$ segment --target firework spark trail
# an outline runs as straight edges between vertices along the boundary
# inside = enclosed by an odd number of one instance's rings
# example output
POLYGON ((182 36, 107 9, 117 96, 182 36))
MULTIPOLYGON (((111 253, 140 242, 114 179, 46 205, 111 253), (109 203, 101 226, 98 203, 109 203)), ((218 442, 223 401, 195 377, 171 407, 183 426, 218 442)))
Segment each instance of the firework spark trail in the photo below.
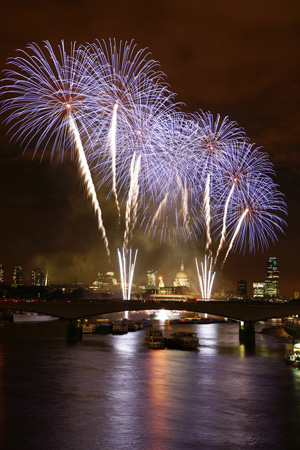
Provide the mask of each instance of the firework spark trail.
POLYGON ((243 213, 239 221, 236 229, 233 235, 231 240, 226 254, 222 264, 221 269, 223 268, 227 258, 234 243, 234 242, 244 220, 244 219, 249 211, 248 207, 243 213))
POLYGON ((162 209, 164 208, 167 202, 169 196, 169 192, 168 191, 164 198, 160 203, 159 207, 158 207, 156 212, 152 219, 151 224, 148 231, 148 235, 150 235, 153 231, 153 229, 155 225, 159 219, 162 209))
POLYGON ((129 261, 127 258, 125 253, 125 249, 123 247, 122 252, 119 249, 117 250, 119 263, 121 281, 122 289, 122 295, 124 300, 130 300, 131 296, 132 284, 135 267, 137 256, 138 250, 136 250, 134 258, 132 263, 132 249, 129 250, 129 261), (128 271, 128 277, 126 276, 128 271))
POLYGON ((122 259, 121 253, 119 249, 117 249, 119 264, 120 272, 121 284, 122 288, 122 292, 123 300, 125 297, 125 290, 124 275, 122 259))
POLYGON ((117 102, 114 106, 112 119, 111 121, 111 125, 108 136, 108 140, 111 152, 112 164, 112 173, 113 177, 112 182, 112 191, 115 198, 115 201, 118 213, 118 224, 120 224, 120 220, 121 214, 116 186, 116 143, 117 121, 117 116, 118 104, 117 102))
POLYGON ((186 228, 190 237, 191 234, 189 226, 190 218, 188 208, 188 193, 187 182, 185 178, 185 183, 183 193, 183 205, 184 221, 184 225, 186 228))
POLYGON ((207 177, 206 185, 204 195, 204 206, 205 210, 206 230, 206 251, 209 251, 210 256, 211 254, 210 245, 212 241, 211 242, 210 227, 210 178, 210 174, 208 174, 207 177))
POLYGON ((133 229, 136 223, 137 217, 137 204, 139 188, 138 185, 138 178, 140 169, 141 155, 139 155, 135 160, 135 153, 134 153, 131 164, 130 173, 130 188, 128 194, 128 198, 126 203, 125 222, 124 240, 123 244, 123 248, 127 249, 129 245, 129 241, 132 234, 133 229), (132 228, 130 232, 131 214, 132 209, 133 213, 132 228))
POLYGON ((210 299, 213 284, 215 276, 215 272, 213 273, 212 274, 213 258, 209 256, 208 257, 205 255, 204 267, 203 268, 203 263, 201 263, 201 267, 202 275, 201 275, 199 270, 197 258, 195 258, 196 265, 198 277, 203 299, 210 299))
POLYGON ((190 227, 189 228, 190 217, 188 207, 188 193, 187 182, 185 178, 185 184, 183 185, 179 176, 178 172, 176 170, 176 178, 181 190, 182 196, 182 208, 184 220, 184 224, 183 228, 186 228, 190 239, 191 234, 190 227))
POLYGON ((129 239, 131 240, 132 239, 132 235, 137 221, 137 208, 138 204, 139 188, 139 176, 141 164, 141 155, 139 155, 137 161, 134 171, 134 183, 132 203, 132 211, 133 209, 132 216, 132 222, 131 231, 129 239))
POLYGON ((219 254, 222 248, 225 241, 226 233, 226 225, 228 210, 229 205, 235 186, 235 181, 231 189, 228 197, 226 201, 224 209, 223 224, 222 232, 220 241, 218 249, 215 257, 213 266, 215 266, 219 254))
POLYGON ((130 258, 129 275, 128 290, 127 294, 128 298, 128 301, 131 297, 132 284, 135 267, 137 256, 138 250, 136 250, 134 260, 132 264, 131 261, 131 250, 130 253, 130 258))
POLYGON ((107 255, 110 261, 110 254, 109 245, 104 225, 102 218, 102 214, 100 206, 97 197, 95 189, 88 164, 86 158, 85 154, 77 127, 72 115, 73 114, 69 114, 69 123, 70 129, 73 134, 76 147, 78 154, 78 159, 80 171, 87 189, 88 196, 91 197, 94 210, 97 216, 98 225, 98 229, 101 230, 102 235, 104 242, 107 255))

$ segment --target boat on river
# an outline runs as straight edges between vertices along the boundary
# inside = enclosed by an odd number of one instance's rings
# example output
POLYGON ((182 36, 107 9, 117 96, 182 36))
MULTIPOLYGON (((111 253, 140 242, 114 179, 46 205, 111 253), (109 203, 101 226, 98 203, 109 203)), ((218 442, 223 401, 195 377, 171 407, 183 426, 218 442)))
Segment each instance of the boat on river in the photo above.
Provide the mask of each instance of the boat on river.
POLYGON ((165 346, 170 349, 189 350, 196 350, 199 346, 199 340, 197 334, 198 333, 182 332, 177 332, 172 334, 171 334, 169 338, 165 338, 165 346))
POLYGON ((295 343, 294 341, 292 352, 287 355, 284 359, 285 364, 287 365, 291 365, 294 367, 300 367, 300 342, 296 341, 295 343))
POLYGON ((147 347, 153 349, 163 349, 165 348, 165 344, 163 335, 160 329, 151 329, 146 332, 146 334, 144 344, 147 347))
POLYGON ((60 318, 49 315, 40 314, 33 312, 29 312, 25 313, 14 313, 13 316, 13 322, 38 322, 47 321, 60 320, 58 319, 60 318))
POLYGON ((88 334, 95 333, 97 328, 97 324, 91 323, 83 323, 82 326, 82 331, 84 334, 88 334))
POLYGON ((128 324, 128 331, 137 331, 138 329, 138 324, 132 321, 128 321, 127 326, 128 324))
POLYGON ((112 333, 112 330, 113 326, 111 322, 103 322, 99 324, 97 322, 97 327, 95 332, 98 334, 108 334, 112 333))
POLYGON ((128 324, 124 321, 120 322, 114 322, 112 326, 112 334, 124 334, 128 333, 128 324))

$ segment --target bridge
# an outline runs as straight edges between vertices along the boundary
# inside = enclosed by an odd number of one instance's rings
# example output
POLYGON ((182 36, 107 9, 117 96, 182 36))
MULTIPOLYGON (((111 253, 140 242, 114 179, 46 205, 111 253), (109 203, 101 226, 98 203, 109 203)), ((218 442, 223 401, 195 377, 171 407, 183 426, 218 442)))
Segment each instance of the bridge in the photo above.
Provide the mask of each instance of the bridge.
POLYGON ((81 325, 80 319, 100 315, 126 311, 161 310, 168 310, 185 311, 197 313, 206 313, 210 315, 218 316, 240 321, 240 338, 253 340, 255 331, 254 328, 254 323, 258 321, 263 321, 274 318, 283 318, 295 315, 300 315, 300 304, 263 302, 242 302, 220 301, 141 301, 134 300, 124 301, 105 300, 103 301, 70 301, 66 302, 46 301, 0 301, 0 310, 7 310, 29 312, 34 312, 53 316, 69 320, 70 327, 81 325))

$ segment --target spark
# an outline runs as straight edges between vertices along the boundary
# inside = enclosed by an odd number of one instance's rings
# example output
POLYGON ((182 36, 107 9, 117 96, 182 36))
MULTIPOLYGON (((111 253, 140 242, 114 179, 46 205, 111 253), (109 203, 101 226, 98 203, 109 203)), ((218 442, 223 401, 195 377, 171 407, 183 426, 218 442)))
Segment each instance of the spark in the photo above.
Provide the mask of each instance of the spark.
POLYGON ((129 249, 129 256, 127 256, 124 247, 121 252, 119 249, 117 250, 119 263, 122 292, 123 300, 131 300, 131 295, 133 278, 138 250, 135 251, 134 259, 132 256, 132 249, 129 249))
POLYGON ((215 272, 213 273, 212 274, 213 258, 210 256, 205 255, 204 264, 201 262, 201 270, 202 274, 200 274, 197 258, 195 258, 196 266, 197 270, 198 278, 203 299, 210 299, 212 289, 215 276, 215 272))
POLYGON ((118 199, 118 195, 116 187, 116 141, 117 121, 117 117, 118 103, 115 103, 113 111, 113 117, 112 115, 111 125, 108 137, 111 152, 112 164, 112 177, 113 175, 112 184, 112 191, 115 198, 115 201, 118 213, 118 220, 120 225, 120 219, 121 213, 118 199))
POLYGON ((138 178, 140 169, 141 155, 138 155, 136 162, 135 159, 135 153, 132 159, 130 171, 130 188, 128 193, 128 197, 126 205, 125 220, 125 224, 124 239, 123 248, 128 248, 130 237, 132 235, 133 229, 136 223, 137 215, 137 205, 139 189, 138 182, 138 178), (134 215, 131 221, 131 214, 134 215), (131 229, 129 228, 131 223, 131 229))
POLYGON ((87 189, 88 196, 91 197, 92 203, 97 217, 98 227, 102 234, 107 255, 110 260, 110 254, 109 245, 104 225, 102 218, 102 214, 100 206, 97 197, 94 184, 91 175, 90 171, 80 137, 77 126, 71 113, 69 116, 69 121, 70 129, 74 137, 74 140, 76 144, 76 148, 78 153, 78 159, 80 171, 87 189))
POLYGON ((149 236, 152 232, 155 225, 159 219, 162 211, 165 207, 169 196, 169 192, 167 192, 164 198, 160 203, 152 219, 151 224, 148 230, 148 231, 149 236))
POLYGON ((210 229, 210 222, 211 218, 210 215, 210 174, 208 174, 207 177, 206 185, 204 195, 205 218, 206 220, 206 251, 210 251, 209 250, 212 240, 211 241, 210 229))
POLYGON ((242 215, 243 216, 241 216, 235 231, 230 242, 227 252, 223 261, 221 269, 222 268, 223 268, 230 251, 238 234, 244 220, 250 209, 246 208, 242 215))
POLYGON ((226 233, 226 225, 228 210, 228 208, 235 186, 236 179, 233 184, 225 204, 223 220, 223 224, 222 233, 219 245, 214 261, 214 266, 215 266, 219 254, 222 248, 225 241, 226 233))

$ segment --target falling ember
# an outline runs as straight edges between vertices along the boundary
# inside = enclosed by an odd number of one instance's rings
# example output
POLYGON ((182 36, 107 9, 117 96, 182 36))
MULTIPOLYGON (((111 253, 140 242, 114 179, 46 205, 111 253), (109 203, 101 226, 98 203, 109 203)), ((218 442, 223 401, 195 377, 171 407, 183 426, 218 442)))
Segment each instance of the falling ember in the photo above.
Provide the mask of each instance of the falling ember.
POLYGON ((231 250, 237 235, 246 216, 249 211, 248 207, 243 213, 239 221, 236 229, 233 235, 231 240, 226 254, 222 264, 221 268, 223 268, 230 251, 231 250))
POLYGON ((118 104, 117 102, 114 106, 113 113, 110 130, 108 136, 108 140, 110 148, 112 161, 112 173, 113 177, 112 182, 112 191, 115 198, 115 201, 118 213, 119 222, 120 224, 120 219, 121 213, 119 204, 117 191, 116 186, 116 142, 117 120, 117 116, 118 104))
POLYGON ((151 224, 148 233, 151 234, 156 223, 159 220, 162 209, 166 206, 167 201, 168 199, 169 193, 168 191, 164 198, 160 203, 158 208, 151 222, 151 224))
POLYGON ((201 264, 201 270, 202 274, 200 274, 197 258, 195 258, 196 265, 198 277, 199 282, 202 296, 203 299, 210 299, 212 289, 215 276, 215 272, 213 273, 212 274, 213 258, 210 256, 205 255, 204 265, 204 267, 202 262, 201 264))
POLYGON ((117 250, 119 263, 121 283, 122 287, 122 292, 123 300, 130 300, 131 296, 132 284, 135 267, 137 256, 138 250, 135 251, 134 259, 132 256, 132 250, 130 248, 127 256, 124 248, 121 250, 123 251, 117 250))
POLYGON ((135 153, 132 159, 130 171, 130 187, 126 204, 125 221, 125 227, 123 248, 128 248, 130 237, 132 233, 136 223, 137 217, 137 207, 139 188, 138 182, 141 162, 141 156, 140 154, 135 161, 135 153), (131 211, 133 211, 133 216, 132 221, 131 232, 130 229, 131 215, 131 211))
POLYGON ((208 174, 206 184, 204 195, 205 218, 206 220, 206 251, 208 251, 211 243, 210 228, 210 178, 210 174, 208 174))
POLYGON ((187 182, 185 178, 185 183, 183 191, 183 206, 184 220, 184 224, 187 230, 189 235, 191 235, 189 224, 190 218, 188 210, 188 191, 187 182))
MULTIPOLYGON (((188 191, 187 182, 186 178, 184 186, 179 176, 178 172, 176 170, 176 178, 181 190, 182 194, 182 209, 183 217, 184 229, 186 229, 188 233, 189 238, 191 235, 190 226, 189 228, 190 217, 188 207, 188 191)), ((177 228, 179 228, 179 225, 177 221, 177 228)))
POLYGON ((221 237, 219 245, 214 261, 214 266, 215 266, 219 254, 222 248, 225 241, 226 233, 226 224, 228 211, 228 207, 235 187, 235 180, 225 204, 224 210, 223 221, 223 225, 221 237))
POLYGON ((83 148, 78 129, 72 115, 70 113, 69 118, 69 123, 70 129, 73 134, 76 147, 78 154, 78 160, 81 174, 85 183, 87 191, 89 197, 91 197, 94 210, 97 216, 98 227, 101 231, 104 242, 107 255, 110 260, 110 253, 108 241, 105 229, 102 218, 102 214, 91 175, 89 168, 83 148))

